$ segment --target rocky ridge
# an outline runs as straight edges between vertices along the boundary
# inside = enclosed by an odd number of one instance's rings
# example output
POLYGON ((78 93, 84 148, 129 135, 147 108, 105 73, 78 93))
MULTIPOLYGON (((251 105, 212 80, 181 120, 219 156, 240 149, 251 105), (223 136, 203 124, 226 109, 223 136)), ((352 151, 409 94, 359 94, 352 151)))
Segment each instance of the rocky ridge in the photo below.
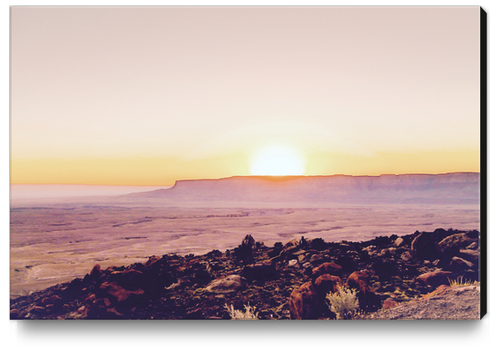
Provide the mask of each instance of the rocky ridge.
MULTIPOLYGON (((203 255, 185 255, 168 254, 149 257, 148 262, 102 269, 97 264, 87 276, 11 300, 10 319, 230 319, 230 313, 224 308, 226 304, 242 310, 246 304, 255 307, 259 319, 336 319, 325 303, 325 295, 336 291, 342 285, 357 289, 363 319, 424 319, 415 314, 411 316, 368 316, 402 307, 437 290, 441 292, 450 284, 448 280, 479 281, 480 232, 476 230, 466 231, 437 229, 433 232, 417 232, 402 236, 378 237, 370 241, 358 242, 345 241, 329 243, 320 238, 309 240, 303 238, 283 244, 278 242, 269 248, 248 234, 238 247, 223 252, 215 250, 203 255)), ((472 316, 459 319, 479 319, 472 316)), ((427 317, 432 317, 426 307, 427 317)))

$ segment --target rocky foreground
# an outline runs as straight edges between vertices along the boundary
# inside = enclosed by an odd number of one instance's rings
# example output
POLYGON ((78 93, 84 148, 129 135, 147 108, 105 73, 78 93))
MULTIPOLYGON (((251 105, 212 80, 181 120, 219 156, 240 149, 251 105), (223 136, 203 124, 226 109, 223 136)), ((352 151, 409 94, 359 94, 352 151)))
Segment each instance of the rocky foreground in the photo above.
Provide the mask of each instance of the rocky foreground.
POLYGON ((479 292, 472 286, 455 294, 449 281, 471 282, 479 280, 480 232, 475 230, 467 231, 437 229, 432 233, 418 232, 404 236, 378 237, 370 241, 325 243, 321 238, 294 240, 284 244, 278 243, 268 248, 248 234, 239 246, 225 252, 214 250, 201 256, 167 254, 160 256, 151 256, 146 263, 102 269, 97 264, 83 279, 78 278, 29 295, 11 299, 10 319, 231 319, 230 314, 225 305, 242 310, 249 305, 256 308, 258 319, 336 319, 335 315, 324 302, 326 294, 337 291, 340 286, 356 288, 361 312, 357 319, 479 319, 479 292), (465 306, 473 314, 452 317, 442 314, 433 316, 430 304, 418 309, 411 303, 423 301, 418 299, 440 298, 450 292, 453 299, 461 293, 472 298, 465 306), (405 307, 405 313, 397 316, 394 310, 405 307))

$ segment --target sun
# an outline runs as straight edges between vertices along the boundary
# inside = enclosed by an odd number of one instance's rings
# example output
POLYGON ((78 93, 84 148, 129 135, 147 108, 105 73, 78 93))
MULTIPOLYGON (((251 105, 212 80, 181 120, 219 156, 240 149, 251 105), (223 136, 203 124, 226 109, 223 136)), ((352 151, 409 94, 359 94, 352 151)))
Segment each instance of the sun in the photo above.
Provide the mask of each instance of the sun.
POLYGON ((250 158, 249 169, 251 175, 270 176, 278 176, 303 175, 305 171, 305 162, 300 152, 288 146, 282 145, 271 145, 261 149, 250 158))

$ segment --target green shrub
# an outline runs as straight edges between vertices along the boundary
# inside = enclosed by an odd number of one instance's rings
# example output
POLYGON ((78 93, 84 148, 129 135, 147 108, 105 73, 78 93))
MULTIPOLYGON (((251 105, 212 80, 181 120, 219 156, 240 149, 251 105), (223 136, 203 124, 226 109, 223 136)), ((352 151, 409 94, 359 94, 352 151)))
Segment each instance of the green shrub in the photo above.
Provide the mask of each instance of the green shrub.
POLYGON ((359 304, 358 299, 356 293, 357 293, 356 289, 350 289, 346 287, 340 287, 338 292, 332 293, 326 295, 326 302, 332 312, 336 314, 337 319, 352 319, 355 315, 359 308, 359 304))

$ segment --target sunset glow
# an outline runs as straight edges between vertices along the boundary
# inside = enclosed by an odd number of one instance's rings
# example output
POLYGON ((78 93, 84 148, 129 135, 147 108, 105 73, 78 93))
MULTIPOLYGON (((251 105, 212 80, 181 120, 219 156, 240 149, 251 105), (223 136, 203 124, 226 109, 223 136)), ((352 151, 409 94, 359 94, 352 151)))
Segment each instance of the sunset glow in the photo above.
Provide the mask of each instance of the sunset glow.
POLYGON ((20 7, 11 8, 11 64, 10 183, 16 184, 173 185, 176 180, 214 178, 247 175, 326 175, 339 174, 362 175, 480 171, 480 7, 150 7, 20 7))
POLYGON ((262 149, 251 159, 250 168, 250 173, 253 175, 269 175, 273 176, 296 175, 303 175, 305 172, 305 168, 304 161, 298 152, 291 148, 284 146, 271 146, 262 149))

